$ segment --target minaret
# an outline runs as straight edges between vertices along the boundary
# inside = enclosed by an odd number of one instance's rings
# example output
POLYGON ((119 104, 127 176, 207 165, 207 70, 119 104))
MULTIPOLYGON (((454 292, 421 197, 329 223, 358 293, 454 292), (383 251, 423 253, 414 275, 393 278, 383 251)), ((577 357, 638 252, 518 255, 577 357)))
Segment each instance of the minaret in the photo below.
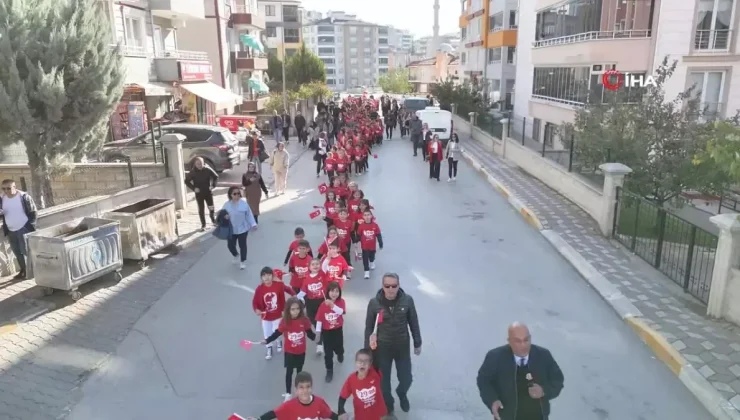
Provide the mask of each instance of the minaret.
POLYGON ((439 4, 439 0, 434 0, 434 17, 433 36, 431 44, 428 47, 427 55, 430 57, 436 57, 437 51, 440 45, 439 34, 439 11, 440 7, 439 4))

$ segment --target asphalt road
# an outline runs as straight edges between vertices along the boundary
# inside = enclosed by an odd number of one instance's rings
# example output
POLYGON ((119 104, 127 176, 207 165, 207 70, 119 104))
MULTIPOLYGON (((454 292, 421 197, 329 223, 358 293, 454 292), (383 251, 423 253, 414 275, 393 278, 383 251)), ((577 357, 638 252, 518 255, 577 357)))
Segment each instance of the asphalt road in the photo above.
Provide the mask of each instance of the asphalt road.
MULTIPOLYGON (((661 362, 657 361, 637 337, 534 229, 527 225, 513 209, 462 161, 458 181, 452 184, 428 180, 428 167, 412 154, 408 140, 392 140, 379 149, 380 158, 371 162, 370 172, 359 180, 374 207, 387 247, 379 253, 378 267, 370 281, 356 277, 345 286, 348 311, 345 326, 345 345, 350 355, 361 346, 366 301, 379 289, 381 272, 398 271, 402 287, 416 299, 424 342, 422 355, 414 358, 414 383, 410 393, 411 413, 399 413, 399 419, 450 420, 490 419, 478 396, 474 377, 486 351, 505 342, 507 324, 515 320, 530 324, 534 342, 550 349, 566 375, 565 390, 553 403, 552 420, 619 420, 710 419, 709 415, 661 362)), ((304 226, 312 244, 318 245, 323 235, 323 223, 307 218, 313 206, 321 203, 310 155, 305 155, 292 168, 288 195, 264 201, 260 229, 249 237, 248 269, 242 272, 232 265, 224 243, 214 242, 212 248, 138 323, 116 352, 82 387, 83 399, 71 413, 71 420, 133 420, 163 418, 224 420, 234 411, 246 416, 259 414, 279 404, 283 386, 282 357, 265 362, 262 347, 246 351, 238 346, 240 339, 261 339, 261 328, 249 305, 262 265, 280 266, 295 226, 304 226)), ((352 370, 351 356, 336 372, 334 384, 323 384, 323 361, 312 356, 314 345, 310 344, 306 369, 315 375, 315 392, 335 405, 341 383, 352 370)))

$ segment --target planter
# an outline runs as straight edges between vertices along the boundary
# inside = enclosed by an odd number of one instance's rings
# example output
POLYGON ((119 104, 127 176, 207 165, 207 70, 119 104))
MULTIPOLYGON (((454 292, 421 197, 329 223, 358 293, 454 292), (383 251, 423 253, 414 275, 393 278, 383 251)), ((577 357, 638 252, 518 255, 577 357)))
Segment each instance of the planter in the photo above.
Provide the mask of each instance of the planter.
POLYGON ((105 217, 120 222, 123 259, 142 261, 148 260, 149 256, 174 243, 177 239, 175 204, 174 199, 148 199, 116 209, 106 214, 105 217))

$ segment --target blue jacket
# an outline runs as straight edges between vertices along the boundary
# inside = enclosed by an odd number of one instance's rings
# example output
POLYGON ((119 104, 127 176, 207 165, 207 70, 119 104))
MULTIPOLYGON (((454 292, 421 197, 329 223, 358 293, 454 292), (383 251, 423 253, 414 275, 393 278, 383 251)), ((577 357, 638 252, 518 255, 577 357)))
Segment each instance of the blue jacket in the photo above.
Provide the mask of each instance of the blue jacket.
POLYGON ((224 210, 220 210, 217 215, 216 220, 216 225, 217 225, 212 234, 217 238, 221 240, 227 240, 232 234, 232 229, 231 224, 225 217, 228 213, 224 210))
POLYGON ((250 207, 245 199, 241 199, 235 203, 230 200, 225 203, 222 209, 229 213, 229 219, 232 229, 232 234, 237 235, 247 232, 257 225, 250 207))

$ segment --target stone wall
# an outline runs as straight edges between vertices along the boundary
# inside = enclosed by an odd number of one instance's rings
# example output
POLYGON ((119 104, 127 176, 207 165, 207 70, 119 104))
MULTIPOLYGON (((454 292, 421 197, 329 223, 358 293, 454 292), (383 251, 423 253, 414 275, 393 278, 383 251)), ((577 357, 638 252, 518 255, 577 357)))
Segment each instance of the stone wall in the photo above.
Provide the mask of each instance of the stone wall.
MULTIPOLYGON (((112 194, 132 187, 130 179, 129 166, 125 163, 92 163, 88 164, 76 164, 69 174, 55 177, 52 181, 52 189, 54 197, 54 204, 61 204, 80 199, 96 196, 112 194)), ((144 185, 165 178, 166 174, 164 163, 131 163, 131 172, 134 182, 134 186, 144 185)), ((15 180, 19 188, 31 191, 34 187, 31 180, 31 173, 27 164, 0 164, 0 180, 9 179, 15 180)))

